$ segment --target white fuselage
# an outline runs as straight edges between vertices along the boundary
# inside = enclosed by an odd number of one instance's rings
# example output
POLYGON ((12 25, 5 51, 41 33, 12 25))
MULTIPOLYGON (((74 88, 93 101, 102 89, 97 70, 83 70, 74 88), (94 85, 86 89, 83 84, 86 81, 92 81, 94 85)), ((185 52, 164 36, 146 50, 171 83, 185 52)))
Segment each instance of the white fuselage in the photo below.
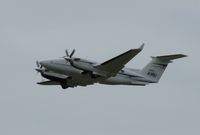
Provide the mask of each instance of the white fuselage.
MULTIPOLYGON (((129 69, 125 68, 119 72, 119 73, 114 76, 110 77, 106 79, 101 77, 97 77, 95 78, 91 76, 91 71, 84 73, 84 70, 83 70, 71 65, 70 63, 63 59, 58 59, 56 60, 52 60, 39 62, 47 71, 52 71, 56 73, 63 74, 67 76, 71 76, 74 78, 72 79, 68 79, 68 83, 75 85, 80 85, 84 86, 90 84, 98 83, 102 84, 115 85, 143 85, 143 83, 150 83, 150 81, 149 81, 140 75, 139 72, 134 72, 129 69)), ((78 65, 82 65, 82 67, 88 67, 88 63, 89 61, 84 60, 80 60, 78 63, 78 65)), ((91 65, 92 64, 91 61, 89 64, 91 65)), ((93 64, 97 64, 95 63, 93 63, 93 64)))
POLYGON ((144 86, 150 83, 158 83, 166 68, 169 63, 176 59, 186 57, 186 55, 182 54, 168 55, 152 57, 152 59, 143 69, 139 70, 129 68, 125 68, 125 65, 138 54, 143 50, 144 44, 139 48, 135 49, 131 49, 123 53, 104 62, 99 64, 98 63, 79 58, 73 57, 75 52, 75 48, 70 54, 66 49, 66 55, 62 59, 43 61, 36 61, 37 67, 36 71, 40 72, 43 77, 47 79, 46 81, 41 80, 43 81, 36 83, 42 85, 61 85, 62 88, 65 89, 69 87, 84 86, 91 85, 95 83, 105 84, 110 85, 135 85, 144 86))

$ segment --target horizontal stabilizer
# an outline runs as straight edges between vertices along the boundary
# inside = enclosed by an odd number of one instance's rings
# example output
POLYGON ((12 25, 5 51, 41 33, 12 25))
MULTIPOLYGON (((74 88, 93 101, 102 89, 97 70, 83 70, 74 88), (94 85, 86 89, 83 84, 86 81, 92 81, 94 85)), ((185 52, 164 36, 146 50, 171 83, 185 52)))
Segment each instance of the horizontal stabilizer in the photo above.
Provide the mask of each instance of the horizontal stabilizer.
POLYGON ((177 54, 173 55, 169 55, 161 56, 154 57, 152 58, 156 58, 162 61, 169 62, 172 60, 179 59, 180 58, 187 57, 187 55, 181 54, 177 54))

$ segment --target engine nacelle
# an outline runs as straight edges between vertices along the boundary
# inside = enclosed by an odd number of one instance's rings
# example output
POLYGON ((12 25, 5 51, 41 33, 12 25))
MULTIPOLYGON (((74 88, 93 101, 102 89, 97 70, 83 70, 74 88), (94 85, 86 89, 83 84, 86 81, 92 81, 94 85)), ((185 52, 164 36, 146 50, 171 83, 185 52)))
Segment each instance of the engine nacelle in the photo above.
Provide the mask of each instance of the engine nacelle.
POLYGON ((84 71, 92 72, 96 69, 93 67, 93 65, 87 63, 79 62, 74 61, 74 62, 71 63, 72 66, 76 68, 84 71))
POLYGON ((44 71, 40 73, 42 74, 41 75, 45 78, 53 81, 60 82, 65 82, 69 77, 65 75, 56 73, 54 72, 44 71))
POLYGON ((82 74, 89 73, 90 73, 92 78, 104 77, 108 77, 107 76, 104 72, 100 71, 93 66, 93 65, 88 63, 78 62, 74 61, 72 64, 72 66, 78 69, 83 70, 82 74))

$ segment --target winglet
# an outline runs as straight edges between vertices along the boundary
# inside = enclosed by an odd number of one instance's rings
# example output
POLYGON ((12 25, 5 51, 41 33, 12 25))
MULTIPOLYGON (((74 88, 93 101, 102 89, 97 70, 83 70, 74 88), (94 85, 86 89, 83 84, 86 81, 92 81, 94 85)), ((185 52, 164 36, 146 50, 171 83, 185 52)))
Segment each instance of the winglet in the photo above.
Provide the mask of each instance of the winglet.
POLYGON ((139 47, 140 50, 144 50, 143 49, 145 45, 144 43, 139 47))

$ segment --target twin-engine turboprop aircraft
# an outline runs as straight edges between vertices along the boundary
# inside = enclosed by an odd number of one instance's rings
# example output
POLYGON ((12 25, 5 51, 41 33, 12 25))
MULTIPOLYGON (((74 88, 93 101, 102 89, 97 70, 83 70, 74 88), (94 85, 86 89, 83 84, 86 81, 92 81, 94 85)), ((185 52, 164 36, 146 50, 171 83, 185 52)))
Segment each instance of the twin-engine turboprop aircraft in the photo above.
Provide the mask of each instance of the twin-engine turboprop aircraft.
POLYGON ((73 57, 75 51, 74 49, 70 55, 66 49, 66 55, 62 58, 54 60, 41 61, 37 61, 37 67, 36 71, 40 72, 42 77, 46 78, 48 80, 39 82, 36 84, 45 85, 60 85, 64 89, 71 87, 72 88, 79 86, 84 86, 91 85, 97 83, 111 85, 131 85, 144 86, 150 83, 158 83, 163 73, 168 65, 172 60, 184 57, 187 55, 180 54, 152 57, 152 60, 141 70, 129 68, 125 68, 125 64, 126 64, 139 53, 143 50, 144 44, 139 48, 137 49, 132 49, 120 55, 100 64, 95 62, 89 61, 81 58, 73 57))

